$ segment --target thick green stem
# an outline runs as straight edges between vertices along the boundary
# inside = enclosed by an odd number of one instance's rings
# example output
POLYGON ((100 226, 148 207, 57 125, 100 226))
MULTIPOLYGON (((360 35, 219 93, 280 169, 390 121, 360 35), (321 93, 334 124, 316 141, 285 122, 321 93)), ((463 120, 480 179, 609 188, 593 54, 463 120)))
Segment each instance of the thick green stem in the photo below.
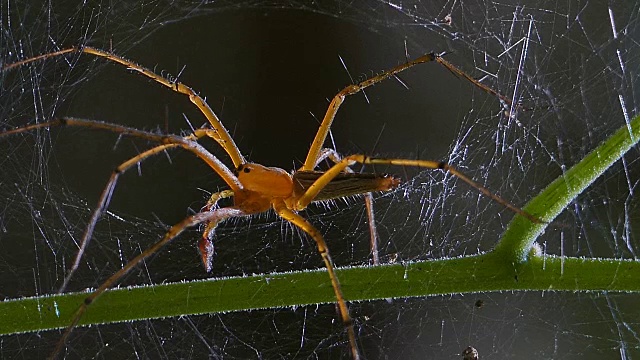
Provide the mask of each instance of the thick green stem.
MULTIPOLYGON (((551 222, 580 194, 636 144, 640 138, 640 114, 622 127, 579 162, 555 180, 522 209, 546 222, 551 222)), ((506 260, 516 263, 521 263, 525 261, 539 235, 544 231, 548 224, 535 224, 521 216, 515 216, 494 251, 502 254, 506 260)))
MULTIPOLYGON (((571 258, 536 254, 533 244, 546 225, 535 224, 517 215, 494 250, 485 254, 456 258, 369 267, 352 267, 337 270, 346 299, 351 301, 493 291, 537 290, 550 291, 609 291, 640 292, 640 262, 632 260, 571 258)), ((317 270, 208 280, 120 289, 108 291, 89 307, 79 324, 84 325, 178 316, 294 306, 335 302, 333 292, 326 270, 317 270)), ((625 125, 595 150, 550 185, 526 206, 525 210, 547 221, 552 221, 571 201, 637 142, 640 137, 640 116, 636 116, 629 125, 625 125)), ((66 327, 87 293, 70 293, 60 295, 18 299, 0 303, 0 334, 12 334, 66 327)))
MULTIPOLYGON (((380 266, 343 268, 338 270, 345 296, 349 301, 428 296, 432 295, 497 291, 532 290, 557 291, 617 291, 640 292, 640 262, 623 260, 563 258, 553 256, 535 257, 520 267, 516 276, 512 268, 506 267, 502 258, 492 253, 482 255, 380 266)), ((206 314, 269 308, 276 308, 335 302, 334 295, 325 270, 318 270, 220 279, 118 289, 106 292, 100 299, 90 306, 80 322, 81 325, 97 324, 199 314, 206 314)), ((27 298, 0 303, 0 335, 68 327, 72 315, 87 293, 71 293, 61 295, 27 298)))

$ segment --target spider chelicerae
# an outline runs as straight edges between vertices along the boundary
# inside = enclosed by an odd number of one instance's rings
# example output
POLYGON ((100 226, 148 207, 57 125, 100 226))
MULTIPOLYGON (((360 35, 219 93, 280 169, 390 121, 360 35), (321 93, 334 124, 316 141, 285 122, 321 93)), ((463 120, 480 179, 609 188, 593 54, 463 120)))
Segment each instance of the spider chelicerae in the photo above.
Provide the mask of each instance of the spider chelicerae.
MULTIPOLYGON (((324 148, 324 144, 335 116, 345 98, 417 64, 436 61, 453 73, 468 80, 480 88, 511 105, 510 100, 470 76, 445 60, 442 54, 429 53, 358 83, 347 86, 333 97, 301 168, 290 173, 280 168, 269 167, 247 161, 218 117, 202 97, 188 86, 175 79, 169 79, 131 61, 107 51, 86 46, 67 48, 6 65, 0 70, 4 72, 34 62, 75 53, 83 53, 103 58, 139 73, 176 92, 187 96, 206 118, 206 126, 194 130, 188 136, 164 135, 104 122, 67 117, 61 117, 1 132, 0 137, 61 125, 106 130, 125 136, 137 137, 159 144, 127 160, 114 169, 89 220, 76 256, 59 290, 63 292, 80 263, 82 256, 92 237, 96 224, 107 209, 113 192, 121 174, 148 158, 172 148, 182 148, 194 154, 207 164, 225 182, 229 189, 214 193, 201 211, 172 226, 162 239, 141 253, 106 280, 80 304, 70 324, 53 352, 54 356, 60 352, 70 334, 92 302, 144 259, 157 252, 186 229, 199 224, 206 224, 198 245, 205 270, 210 272, 213 253, 213 240, 216 227, 226 219, 252 215, 273 209, 281 217, 313 238, 327 270, 333 288, 341 319, 346 329, 351 353, 354 360, 360 357, 351 317, 328 249, 321 232, 298 213, 313 202, 363 194, 370 209, 371 192, 392 190, 400 184, 400 180, 390 175, 355 173, 349 168, 355 164, 380 164, 418 167, 445 171, 455 176, 515 213, 535 222, 541 222, 538 218, 518 208, 444 162, 425 160, 375 158, 359 154, 342 157, 333 149, 324 148), (233 164, 229 167, 199 144, 201 138, 212 138, 223 148, 233 164), (326 159, 334 163, 327 171, 314 170, 326 159), (218 200, 233 197, 233 206, 219 207, 218 200)), ((372 239, 375 240, 375 224, 370 220, 372 239)))

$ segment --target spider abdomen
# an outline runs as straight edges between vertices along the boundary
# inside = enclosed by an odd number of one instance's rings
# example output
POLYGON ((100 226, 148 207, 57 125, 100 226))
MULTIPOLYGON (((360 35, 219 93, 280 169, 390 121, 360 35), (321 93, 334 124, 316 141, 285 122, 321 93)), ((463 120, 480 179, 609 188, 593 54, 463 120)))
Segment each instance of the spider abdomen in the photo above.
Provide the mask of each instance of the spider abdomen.
MULTIPOLYGON (((355 195, 359 195, 377 191, 388 191, 394 189, 399 186, 401 182, 398 178, 385 174, 359 173, 341 173, 329 182, 318 194, 312 201, 317 201, 328 200, 355 195)), ((307 190, 324 172, 316 171, 298 171, 293 174, 293 194, 296 198, 302 196, 307 190)))

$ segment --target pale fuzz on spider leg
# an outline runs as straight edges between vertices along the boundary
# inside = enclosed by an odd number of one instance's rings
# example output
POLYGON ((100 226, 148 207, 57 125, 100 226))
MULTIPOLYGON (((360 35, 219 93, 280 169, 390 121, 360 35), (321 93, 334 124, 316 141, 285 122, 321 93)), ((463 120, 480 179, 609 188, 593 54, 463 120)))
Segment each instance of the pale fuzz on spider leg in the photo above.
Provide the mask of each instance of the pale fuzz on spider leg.
POLYGON ((212 269, 212 265, 213 257, 215 252, 215 248, 213 243, 213 239, 215 235, 215 230, 222 219, 216 219, 207 223, 203 232, 202 236, 199 241, 198 246, 200 253, 202 262, 206 272, 209 273, 212 269))
MULTIPOLYGON (((215 251, 215 248, 213 243, 213 239, 215 235, 215 230, 219 223, 229 218, 234 217, 248 215, 239 209, 228 207, 230 208, 219 208, 211 210, 214 214, 210 221, 206 223, 206 225, 198 244, 202 262, 206 272, 210 272, 212 269, 212 262, 215 251)), ((216 201, 222 198, 230 196, 234 194, 230 191, 225 191, 216 194, 222 194, 222 196, 218 197, 216 201), (231 195, 224 196, 226 192, 230 193, 231 195)), ((215 203, 211 206, 215 207, 215 203)))
POLYGON ((201 259, 206 272, 209 273, 212 269, 212 263, 213 257, 215 250, 212 239, 214 231, 212 230, 208 232, 209 225, 207 225, 207 229, 203 234, 203 235, 199 241, 198 246, 201 255, 201 259))

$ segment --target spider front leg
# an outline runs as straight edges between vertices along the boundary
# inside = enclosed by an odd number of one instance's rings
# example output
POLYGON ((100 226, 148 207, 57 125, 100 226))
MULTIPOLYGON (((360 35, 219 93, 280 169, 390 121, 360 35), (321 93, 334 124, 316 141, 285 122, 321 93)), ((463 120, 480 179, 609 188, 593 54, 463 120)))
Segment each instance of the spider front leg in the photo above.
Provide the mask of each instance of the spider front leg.
POLYGON ((475 86, 488 93, 498 98, 506 104, 513 108, 512 101, 507 97, 476 80, 465 72, 443 59, 444 54, 428 53, 400 65, 394 67, 377 75, 355 84, 349 85, 335 95, 329 105, 311 146, 304 164, 301 170, 309 171, 313 169, 318 159, 321 155, 322 147, 330 130, 333 121, 341 105, 347 96, 355 94, 371 86, 387 79, 395 76, 399 73, 419 64, 435 61, 446 68, 453 74, 469 81, 475 86))
POLYGON ((208 135, 219 143, 219 144, 231 158, 236 167, 246 162, 240 151, 231 136, 218 117, 206 102, 205 99, 190 87, 180 82, 176 79, 169 79, 157 74, 151 70, 134 62, 114 54, 110 52, 87 46, 81 46, 79 47, 73 47, 37 56, 13 63, 0 66, 0 73, 14 69, 27 64, 68 54, 77 53, 83 53, 102 58, 139 73, 177 93, 187 96, 191 102, 195 105, 204 116, 212 127, 215 134, 208 135))
POLYGON ((313 169, 317 163, 321 152, 322 147, 330 130, 333 121, 341 105, 344 101, 346 96, 355 94, 370 86, 382 81, 418 64, 435 61, 441 57, 433 53, 429 53, 388 70, 380 74, 365 80, 357 84, 353 84, 346 87, 334 96, 326 112, 319 129, 313 141, 304 164, 301 170, 309 171, 313 169))

